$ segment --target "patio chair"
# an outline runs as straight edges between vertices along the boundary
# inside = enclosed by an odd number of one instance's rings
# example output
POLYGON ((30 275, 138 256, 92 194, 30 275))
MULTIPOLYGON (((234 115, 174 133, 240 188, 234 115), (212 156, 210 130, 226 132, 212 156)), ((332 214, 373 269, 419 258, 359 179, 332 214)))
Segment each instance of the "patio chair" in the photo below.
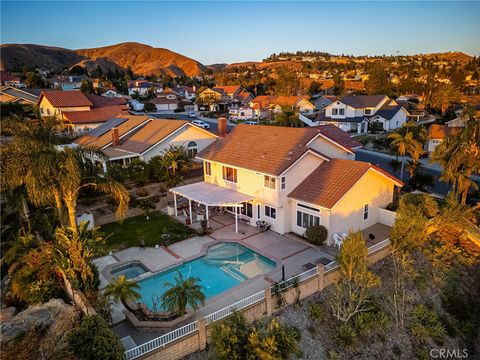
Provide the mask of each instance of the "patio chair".
POLYGON ((334 241, 334 247, 336 247, 338 245, 339 250, 343 242, 343 238, 337 233, 333 233, 333 236, 332 234, 334 241))

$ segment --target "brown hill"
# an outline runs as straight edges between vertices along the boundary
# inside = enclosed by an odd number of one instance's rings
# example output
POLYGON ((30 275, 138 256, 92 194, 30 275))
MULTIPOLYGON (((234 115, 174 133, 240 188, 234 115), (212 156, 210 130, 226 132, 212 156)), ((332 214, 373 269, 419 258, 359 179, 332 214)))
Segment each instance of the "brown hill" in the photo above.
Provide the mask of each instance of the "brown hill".
POLYGON ((462 52, 448 52, 444 53, 435 53, 422 55, 428 58, 438 58, 439 60, 454 61, 458 61, 464 63, 466 63, 470 61, 473 57, 469 55, 462 52))
POLYGON ((166 49, 153 47, 139 43, 129 42, 110 46, 98 48, 76 50, 75 52, 80 55, 94 60, 101 58, 114 62, 123 68, 131 67, 134 73, 144 75, 154 75, 167 74, 173 76, 179 76, 183 75, 190 76, 200 75, 206 69, 204 65, 192 59, 166 49))
POLYGON ((0 66, 3 70, 14 71, 21 71, 24 66, 31 68, 39 67, 42 68, 52 68, 58 71, 87 59, 71 50, 57 47, 29 44, 2 44, 0 47, 0 66))

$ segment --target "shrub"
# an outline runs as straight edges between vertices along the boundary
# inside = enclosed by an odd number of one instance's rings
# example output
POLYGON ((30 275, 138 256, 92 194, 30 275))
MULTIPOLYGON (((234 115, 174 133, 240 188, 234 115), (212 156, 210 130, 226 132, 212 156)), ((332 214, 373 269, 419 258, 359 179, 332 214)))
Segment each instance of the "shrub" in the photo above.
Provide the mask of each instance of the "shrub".
POLYGON ((442 341, 446 333, 445 329, 442 324, 436 312, 432 309, 422 304, 415 307, 412 313, 412 318, 411 329, 412 335, 420 341, 424 341, 431 337, 435 342, 442 341))
POLYGON ((77 327, 69 334, 68 338, 69 348, 82 360, 93 360, 97 359, 114 360, 124 360, 124 348, 116 334, 110 329, 107 322, 99 315, 93 316, 85 316, 77 327))
POLYGON ((343 324, 339 326, 338 326, 335 331, 335 338, 339 346, 346 347, 344 348, 350 349, 354 346, 357 340, 357 334, 355 330, 351 325, 347 324, 343 324))
POLYGON ((327 238, 328 234, 328 231, 325 226, 321 225, 313 225, 315 226, 311 226, 306 229, 305 235, 308 241, 313 244, 319 246, 323 244, 327 238))
POLYGON ((144 105, 144 111, 147 112, 155 112, 157 110, 155 104, 148 102, 147 101, 144 105))
POLYGON ((384 331, 388 328, 389 322, 389 317, 383 312, 380 311, 376 312, 369 312, 359 313, 354 319, 354 323, 355 327, 359 334, 364 335, 379 331, 384 331))
POLYGON ((323 308, 320 304, 316 303, 311 303, 309 306, 309 311, 310 317, 316 320, 323 320, 325 317, 325 313, 323 308))

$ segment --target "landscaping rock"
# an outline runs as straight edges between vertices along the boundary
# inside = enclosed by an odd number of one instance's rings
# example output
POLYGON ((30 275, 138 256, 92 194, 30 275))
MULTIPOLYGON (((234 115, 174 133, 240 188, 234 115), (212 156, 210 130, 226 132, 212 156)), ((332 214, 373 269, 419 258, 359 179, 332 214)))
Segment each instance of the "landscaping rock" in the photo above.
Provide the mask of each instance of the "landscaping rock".
POLYGON ((5 321, 0 324, 0 340, 2 343, 6 343, 17 337, 30 331, 46 330, 47 328, 49 332, 56 332, 56 328, 61 322, 70 321, 73 323, 77 315, 77 313, 73 306, 65 304, 63 300, 59 299, 52 299, 48 302, 43 304, 30 306, 25 310, 5 321))

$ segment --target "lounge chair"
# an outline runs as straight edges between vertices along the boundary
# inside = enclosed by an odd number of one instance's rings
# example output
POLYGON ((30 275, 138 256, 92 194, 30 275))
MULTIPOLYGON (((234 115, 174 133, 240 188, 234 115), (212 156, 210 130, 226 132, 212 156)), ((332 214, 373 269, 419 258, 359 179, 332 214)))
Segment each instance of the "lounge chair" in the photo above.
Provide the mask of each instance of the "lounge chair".
POLYGON ((338 246, 339 250, 343 242, 343 238, 337 233, 333 233, 332 238, 333 236, 334 242, 334 247, 338 246))

